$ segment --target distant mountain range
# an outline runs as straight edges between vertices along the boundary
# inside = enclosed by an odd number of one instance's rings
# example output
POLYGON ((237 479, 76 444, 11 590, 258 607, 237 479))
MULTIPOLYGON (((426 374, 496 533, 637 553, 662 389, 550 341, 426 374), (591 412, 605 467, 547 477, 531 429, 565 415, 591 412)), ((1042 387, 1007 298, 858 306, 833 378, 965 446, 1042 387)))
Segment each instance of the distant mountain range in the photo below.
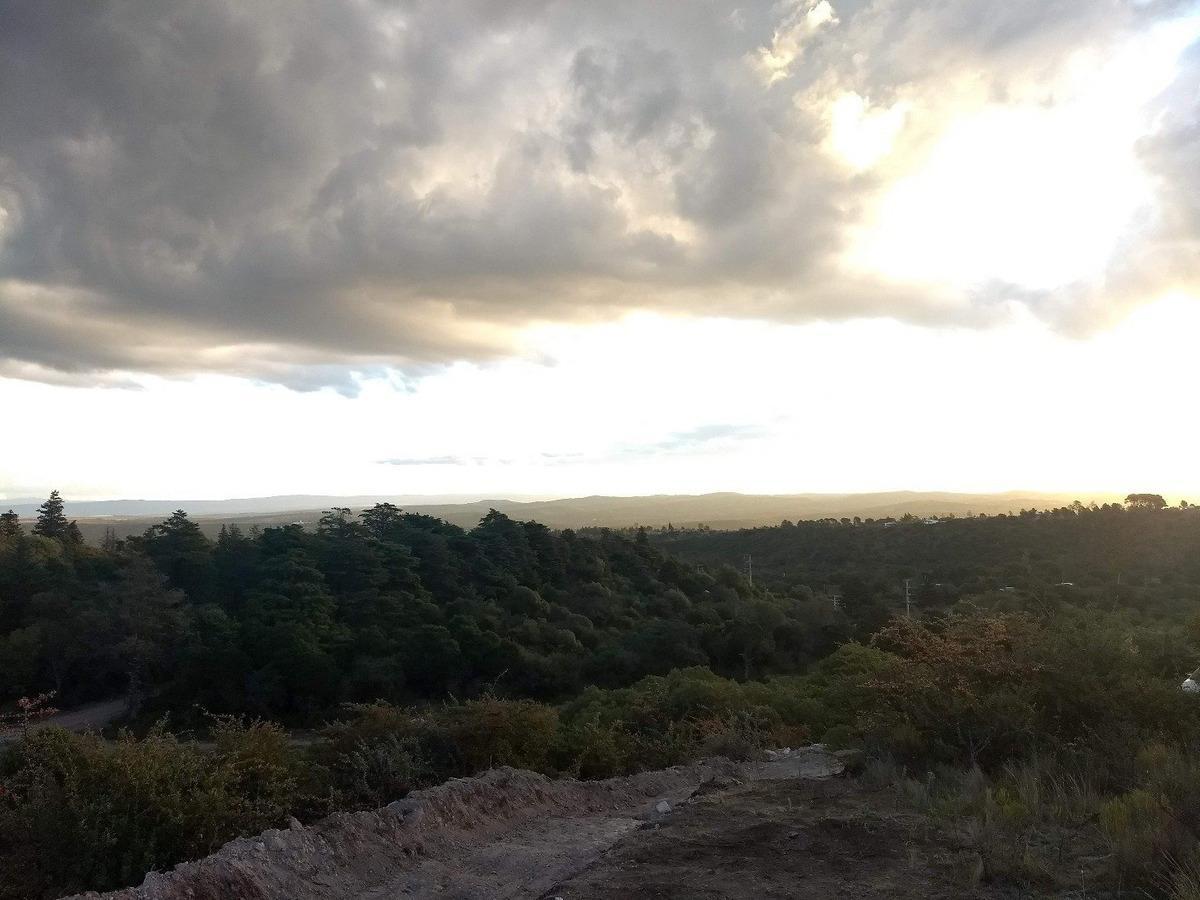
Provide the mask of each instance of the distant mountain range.
MULTIPOLYGON (((163 500, 125 499, 94 501, 73 501, 67 498, 70 514, 74 517, 121 517, 166 516, 179 509, 185 509, 192 517, 274 514, 300 510, 328 509, 334 507, 362 508, 384 500, 400 505, 458 504, 478 500, 477 495, 402 495, 383 497, 374 496, 282 495, 278 496, 213 500, 163 500)), ((20 498, 0 501, 0 511, 11 508, 23 516, 33 516, 45 498, 20 498)))
MULTIPOLYGON (((354 497, 299 495, 222 500, 120 500, 67 502, 67 515, 77 520, 88 541, 99 540, 110 527, 120 536, 139 532, 178 509, 184 509, 211 535, 223 524, 271 526, 296 522, 312 527, 324 509, 347 506, 356 511, 380 501, 392 502, 408 511, 428 514, 469 529, 492 508, 517 519, 539 521, 553 528, 660 526, 692 527, 703 524, 718 530, 777 524, 783 520, 853 517, 872 518, 898 517, 908 513, 921 516, 992 514, 1065 506, 1074 500, 1108 502, 1121 499, 1117 495, 1014 492, 986 494, 900 491, 894 492, 843 494, 754 495, 728 492, 697 495, 605 496, 547 500, 486 499, 422 495, 354 497)), ((0 508, 12 508, 25 517, 33 516, 40 501, 0 502, 0 508)))

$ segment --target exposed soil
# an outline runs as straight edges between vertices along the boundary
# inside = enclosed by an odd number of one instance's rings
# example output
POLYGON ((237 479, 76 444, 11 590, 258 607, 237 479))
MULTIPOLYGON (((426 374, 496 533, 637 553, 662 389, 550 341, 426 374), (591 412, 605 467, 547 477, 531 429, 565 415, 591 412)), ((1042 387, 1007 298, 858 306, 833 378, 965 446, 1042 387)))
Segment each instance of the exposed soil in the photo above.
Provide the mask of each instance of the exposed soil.
POLYGON ((502 898, 721 898, 725 897, 862 898, 1009 898, 1020 894, 979 884, 980 859, 916 814, 899 808, 889 792, 867 793, 852 779, 838 778, 843 762, 818 746, 780 753, 761 763, 735 764, 723 759, 603 782, 553 781, 529 772, 500 769, 419 792, 375 812, 336 815, 307 828, 299 825, 231 842, 211 857, 148 876, 142 886, 104 895, 108 900, 311 900, 425 897, 495 900, 502 898))
POLYGON ((103 895, 111 900, 327 900, 331 898, 452 897, 490 898, 539 896, 546 888, 584 868, 623 835, 662 815, 654 811, 660 803, 673 807, 692 795, 698 787, 737 768, 731 762, 720 760, 605 781, 551 780, 535 773, 500 768, 471 779, 455 779, 372 812, 336 814, 312 826, 270 830, 256 837, 233 840, 213 855, 163 873, 150 873, 141 886, 103 895))
POLYGON ((953 837, 936 832, 924 817, 898 809, 888 792, 865 793, 854 781, 840 780, 751 782, 694 798, 665 820, 628 837, 581 873, 554 886, 545 896, 574 900, 624 900, 628 898, 914 898, 993 898, 1021 896, 1010 890, 978 884, 979 857, 967 849, 954 849, 953 837))

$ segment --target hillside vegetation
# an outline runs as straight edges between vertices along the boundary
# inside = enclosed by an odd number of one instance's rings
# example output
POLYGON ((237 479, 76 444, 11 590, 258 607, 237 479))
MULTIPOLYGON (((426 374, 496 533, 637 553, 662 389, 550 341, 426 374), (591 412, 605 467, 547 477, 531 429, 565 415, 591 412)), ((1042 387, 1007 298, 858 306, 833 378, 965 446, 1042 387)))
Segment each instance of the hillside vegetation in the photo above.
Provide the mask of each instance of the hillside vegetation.
POLYGON ((1046 510, 1024 510, 1017 514, 965 518, 823 519, 736 531, 662 529, 651 533, 654 545, 674 556, 708 567, 730 565, 745 573, 751 565, 756 584, 778 594, 800 597, 819 596, 858 612, 871 603, 892 611, 905 608, 905 580, 915 610, 944 610, 962 601, 1004 607, 1057 606, 1124 608, 1132 613, 1169 613, 1180 601, 1180 613, 1200 597, 1200 507, 1164 507, 1156 496, 1139 504, 1073 505, 1046 510))
POLYGON ((590 684, 618 687, 644 675, 695 665, 743 677, 798 670, 823 648, 810 647, 807 605, 754 589, 731 568, 707 571, 675 560, 650 546, 646 538, 604 534, 587 538, 491 512, 469 531, 382 503, 353 518, 347 510, 328 511, 312 532, 292 525, 245 534, 228 528, 213 543, 180 511, 139 537, 93 549, 72 538, 69 521, 44 523, 31 535, 12 528, 0 548, 0 699, 54 690, 61 705, 132 690, 135 702, 182 712, 196 705, 214 712, 247 712, 303 722, 348 701, 408 700, 477 694, 487 686, 521 697, 564 698, 590 684))
POLYGON ((286 527, 207 540, 181 512, 135 539, 96 549, 81 544, 54 497, 31 535, 9 518, 0 519, 0 688, 8 700, 57 690, 56 698, 26 701, 14 720, 32 720, 41 706, 127 692, 139 715, 119 740, 31 729, 0 756, 0 897, 31 897, 135 883, 146 869, 206 854, 234 835, 393 800, 412 789, 500 764, 592 778, 665 766, 707 755, 752 756, 762 748, 818 740, 865 749, 868 780, 967 835, 980 877, 1036 894, 1068 889, 1085 869, 1090 893, 1195 897, 1200 880, 1200 702, 1179 690, 1180 677, 1195 665, 1200 625, 1200 510, 1140 503, 941 522, 809 522, 734 533, 560 533, 493 513, 469 531, 383 504, 356 516, 330 510, 315 531, 286 527), (300 745, 270 720, 321 727, 315 738, 300 745), (912 616, 903 615, 903 579, 910 579, 912 616), (754 584, 736 567, 753 555, 754 584))

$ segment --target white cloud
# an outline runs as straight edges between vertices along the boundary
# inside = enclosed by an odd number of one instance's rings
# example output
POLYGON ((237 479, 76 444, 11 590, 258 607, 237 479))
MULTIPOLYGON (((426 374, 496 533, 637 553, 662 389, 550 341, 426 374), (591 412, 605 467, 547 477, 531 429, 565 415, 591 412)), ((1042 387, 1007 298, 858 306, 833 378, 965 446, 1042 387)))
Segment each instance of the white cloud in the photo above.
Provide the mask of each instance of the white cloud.
MULTIPOLYGON (((880 272, 890 279, 928 284, 934 290, 958 289, 965 300, 972 287, 995 281, 1042 292, 1084 282, 1102 283, 1116 251, 1144 231, 1162 200, 1138 152, 1139 143, 1154 127, 1150 100, 1169 83, 1184 45, 1200 32, 1200 20, 1184 20, 1133 39, 1113 56, 1079 53, 1053 78, 1014 84, 1005 102, 981 102, 975 86, 944 85, 943 94, 951 108, 913 111, 913 119, 934 114, 944 124, 928 137, 928 148, 913 151, 889 169, 890 180, 847 251, 848 265, 880 272)), ((860 102, 851 97, 835 104, 834 135, 836 141, 839 108, 853 137, 860 102)), ((862 139, 864 156, 872 161, 870 135, 862 139)), ((895 138, 878 120, 876 126, 890 140, 895 138)))
POLYGON ((839 24, 835 12, 828 0, 820 0, 814 3, 803 0, 794 0, 784 5, 786 10, 780 23, 775 29, 769 46, 760 48, 755 55, 756 66, 762 78, 768 86, 788 77, 794 65, 804 52, 805 46, 822 27, 839 24))
POLYGON ((872 106, 869 100, 851 91, 841 95, 833 102, 830 113, 831 121, 828 141, 830 150, 857 171, 870 169, 890 153, 903 126, 910 107, 907 102, 899 101, 883 108, 872 106))
POLYGON ((1200 302, 1179 295, 1146 307, 1120 327, 1087 340, 1065 339, 1029 317, 989 331, 934 330, 883 320, 797 326, 639 316, 601 327, 545 326, 524 336, 531 350, 550 355, 549 363, 518 359, 489 365, 461 364, 411 384, 365 376, 354 400, 328 390, 304 393, 221 376, 179 380, 139 377, 140 391, 77 389, 0 379, 0 404, 10 438, 0 462, 0 495, 39 495, 57 486, 69 497, 225 497, 306 492, 346 494, 536 494, 839 491, 908 488, 979 490, 1030 489, 1119 491, 1151 481, 1154 490, 1200 499, 1194 460, 1200 425, 1181 411, 1180 389, 1194 382, 1193 337, 1200 332, 1200 302), (41 440, 47 422, 57 423, 53 441, 41 440))

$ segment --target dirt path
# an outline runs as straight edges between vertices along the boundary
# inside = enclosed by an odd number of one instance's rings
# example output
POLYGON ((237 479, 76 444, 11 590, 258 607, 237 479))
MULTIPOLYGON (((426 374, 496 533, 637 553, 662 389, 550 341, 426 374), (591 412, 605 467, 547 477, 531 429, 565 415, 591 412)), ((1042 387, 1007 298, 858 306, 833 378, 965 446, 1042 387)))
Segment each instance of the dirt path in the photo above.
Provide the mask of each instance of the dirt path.
POLYGON ((974 884, 977 857, 967 850, 954 850, 945 835, 932 834, 925 819, 897 809, 884 793, 865 794, 854 782, 791 780, 749 783, 695 798, 658 825, 629 835, 587 869, 547 890, 543 897, 567 900, 625 900, 629 898, 821 898, 902 898, 938 900, 1011 897, 1015 894, 974 884))
MULTIPOLYGON (((33 722, 28 726, 31 731, 52 726, 61 727, 71 731, 100 730, 124 715, 127 709, 127 698, 116 698, 79 707, 33 722)), ((22 734, 19 727, 0 731, 0 745, 16 739, 22 734)))

